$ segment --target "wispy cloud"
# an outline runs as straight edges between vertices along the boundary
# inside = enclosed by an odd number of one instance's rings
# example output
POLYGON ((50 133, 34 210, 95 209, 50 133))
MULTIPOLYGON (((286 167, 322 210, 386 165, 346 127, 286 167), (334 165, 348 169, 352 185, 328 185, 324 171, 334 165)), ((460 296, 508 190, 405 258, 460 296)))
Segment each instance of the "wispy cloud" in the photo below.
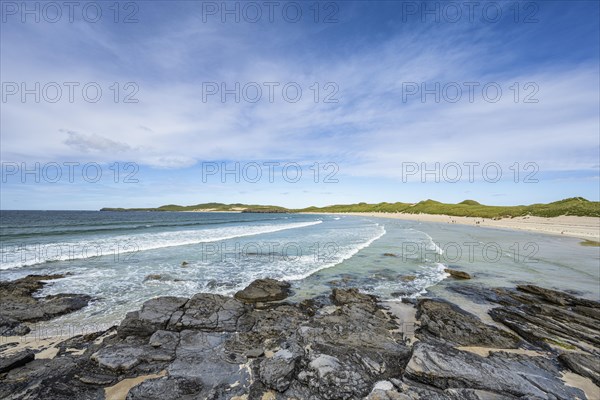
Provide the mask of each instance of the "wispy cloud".
MULTIPOLYGON (((96 82, 104 92, 97 104, 83 100, 78 86, 75 102, 61 101, 56 103, 10 100, 2 105, 2 159, 19 161, 76 159, 105 161, 126 160, 152 168, 184 169, 206 160, 275 160, 337 162, 342 175, 352 179, 397 179, 403 162, 498 162, 508 166, 516 161, 537 163, 542 171, 593 171, 598 162, 599 139, 598 54, 582 57, 581 52, 559 55, 549 52, 527 59, 525 50, 536 47, 524 38, 545 34, 551 42, 556 35, 557 12, 550 8, 538 24, 503 27, 491 25, 400 23, 400 19, 357 3, 346 6, 338 24, 264 24, 204 22, 198 8, 187 2, 164 3, 141 3, 140 23, 127 26, 116 24, 4 24, 2 33, 2 82, 68 82, 96 82), (475 101, 470 103, 466 89, 460 102, 433 101, 433 96, 403 98, 403 91, 409 82, 445 85, 452 82, 496 83, 504 90, 500 102, 486 102, 477 90, 475 101), (225 83, 229 88, 255 81, 263 90, 262 100, 256 103, 245 101, 235 102, 231 94, 223 104, 217 94, 204 103, 202 89, 205 82, 225 83), (291 81, 303 89, 300 102, 285 102, 280 89, 291 81), (536 83, 538 103, 524 103, 525 83, 536 83), (124 103, 125 84, 135 82, 137 103, 124 103), (265 82, 278 82, 273 103, 268 101, 265 82), (324 102, 329 81, 336 85, 335 102, 324 102), (519 101, 515 103, 514 83, 519 87, 519 101), (320 88, 316 103, 314 86, 320 88), (115 81, 119 91, 115 100, 115 81)), ((579 26, 572 35, 599 29, 583 10, 574 13, 562 25, 578 20, 579 26)), ((579 45, 591 51, 590 42, 579 45)))

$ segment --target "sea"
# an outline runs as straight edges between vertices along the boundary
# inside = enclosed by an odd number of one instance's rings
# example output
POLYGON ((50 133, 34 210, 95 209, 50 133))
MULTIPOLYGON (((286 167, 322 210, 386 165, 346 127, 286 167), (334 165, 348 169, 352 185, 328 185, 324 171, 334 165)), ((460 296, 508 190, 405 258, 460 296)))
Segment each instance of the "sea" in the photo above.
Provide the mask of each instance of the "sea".
POLYGON ((51 323, 94 329, 118 324, 127 312, 138 309, 144 301, 157 296, 190 296, 202 292, 231 295, 257 278, 271 278, 289 281, 292 285, 291 301, 328 295, 334 287, 355 287, 389 301, 425 296, 452 297, 447 286, 460 284, 510 287, 529 283, 568 291, 581 296, 598 300, 600 296, 600 248, 582 246, 577 238, 445 223, 431 223, 362 216, 318 214, 159 212, 57 211, 0 211, 0 281, 13 280, 32 274, 64 274, 63 278, 51 280, 36 296, 64 293, 78 293, 92 295, 90 306, 56 319, 51 323), (471 280, 457 281, 445 272, 446 267, 461 270, 473 275, 471 280))

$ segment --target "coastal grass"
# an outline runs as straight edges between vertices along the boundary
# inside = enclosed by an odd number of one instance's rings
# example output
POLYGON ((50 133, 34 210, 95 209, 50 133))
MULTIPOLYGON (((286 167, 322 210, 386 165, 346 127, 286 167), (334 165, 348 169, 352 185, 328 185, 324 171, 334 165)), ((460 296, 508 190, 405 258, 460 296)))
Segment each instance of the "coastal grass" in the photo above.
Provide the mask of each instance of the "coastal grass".
POLYGON ((104 208, 100 211, 233 211, 275 213, 287 212, 294 213, 316 212, 327 213, 392 213, 425 214, 472 217, 496 219, 530 216, 544 217, 575 216, 600 217, 600 202, 593 202, 581 197, 575 197, 545 204, 540 203, 528 205, 506 206, 494 206, 484 205, 474 200, 466 200, 456 204, 443 203, 429 199, 414 204, 399 202, 391 203, 385 202, 373 204, 365 203, 332 205, 323 207, 309 207, 301 209, 288 209, 283 207, 267 205, 249 205, 238 203, 233 204, 213 203, 207 203, 185 206, 171 204, 155 208, 104 208))
POLYGON ((415 204, 405 203, 385 203, 371 204, 363 203, 344 205, 336 205, 324 207, 310 207, 299 211, 302 212, 330 212, 334 213, 355 212, 383 212, 394 213, 427 214, 487 218, 494 219, 520 217, 525 216, 554 217, 564 215, 600 217, 600 202, 592 202, 580 197, 576 197, 545 204, 540 204, 509 206, 493 206, 483 205, 473 200, 466 200, 457 204, 442 203, 434 200, 426 200, 415 204))
POLYGON ((99 211, 174 211, 178 212, 193 211, 221 211, 225 212, 229 211, 231 212, 235 211, 256 212, 289 212, 289 210, 283 207, 266 205, 248 205, 240 203, 229 204, 217 203, 203 203, 194 205, 184 206, 172 204, 162 206, 154 208, 103 208, 99 211))
POLYGON ((551 345, 559 346, 560 347, 569 350, 577 350, 577 347, 559 340, 557 340, 549 338, 544 338, 543 341, 551 345))

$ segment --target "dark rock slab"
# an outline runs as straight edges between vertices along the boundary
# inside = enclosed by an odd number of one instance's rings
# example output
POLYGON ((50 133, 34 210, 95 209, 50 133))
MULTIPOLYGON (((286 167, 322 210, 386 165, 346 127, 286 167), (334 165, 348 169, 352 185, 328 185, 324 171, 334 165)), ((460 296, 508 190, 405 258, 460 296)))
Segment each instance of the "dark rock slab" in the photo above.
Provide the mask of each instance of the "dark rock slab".
POLYGON ((486 358, 468 352, 460 351, 445 345, 433 345, 421 342, 415 344, 412 356, 406 368, 405 377, 429 385, 442 389, 475 389, 519 397, 549 399, 564 399, 585 398, 585 394, 581 390, 567 386, 560 380, 560 372, 555 364, 550 360, 540 357, 532 357, 502 352, 497 352, 486 358))
POLYGON ((477 346, 497 348, 515 348, 519 347, 521 340, 515 335, 493 326, 484 324, 478 317, 465 311, 453 304, 440 300, 424 299, 417 302, 417 317, 421 323, 420 327, 416 332, 417 337, 422 339, 433 338, 443 340, 450 344, 462 346, 477 346))
POLYGON ((0 282, 0 297, 2 301, 2 308, 0 312, 0 334, 8 335, 15 334, 26 334, 27 327, 15 325, 14 321, 20 322, 33 322, 46 320, 81 309, 87 305, 91 300, 90 296, 79 294, 64 294, 52 295, 40 298, 34 296, 35 292, 43 288, 47 280, 62 278, 66 275, 31 275, 14 281, 0 282))
POLYGON ((41 399, 64 400, 80 399, 85 400, 104 400, 104 392, 102 388, 89 385, 82 382, 75 377, 81 372, 81 367, 84 362, 84 359, 68 356, 45 359, 34 360, 21 367, 11 370, 0 379, 0 399, 41 399))
POLYGON ((182 297, 161 297, 147 300, 143 305, 140 311, 129 312, 118 328, 118 333, 119 337, 123 338, 130 336, 148 337, 158 330, 164 330, 178 312, 182 315, 182 308, 189 299, 182 297))
POLYGON ((170 376, 183 378, 187 380, 199 381, 204 387, 202 395, 197 398, 207 398, 210 391, 216 388, 223 388, 225 399, 246 392, 250 382, 250 373, 248 369, 241 368, 237 358, 226 352, 224 344, 231 334, 227 333, 204 332, 192 330, 185 330, 180 333, 180 341, 176 351, 176 357, 167 369, 170 376))
POLYGON ((514 400, 518 398, 510 395, 509 395, 474 389, 450 389, 442 390, 412 382, 408 384, 404 382, 394 385, 388 381, 382 381, 377 383, 370 394, 366 398, 366 400, 514 400))
POLYGON ((107 368, 113 371, 129 371, 141 362, 146 349, 142 347, 134 346, 126 344, 118 344, 102 348, 91 356, 91 360, 97 362, 100 367, 107 368))
POLYGON ((0 374, 5 373, 15 368, 20 367, 26 364, 35 359, 35 353, 31 350, 27 349, 19 352, 12 355, 0 357, 0 374))
POLYGON ((543 288, 535 285, 518 285, 517 288, 519 291, 531 294, 550 303, 562 306, 583 306, 598 309, 600 308, 600 302, 576 297, 567 293, 555 290, 543 288))
POLYGON ((0 314, 0 336, 22 336, 27 334, 31 331, 29 327, 14 319, 0 314))
POLYGON ((235 294, 234 297, 239 300, 248 303, 267 302, 283 300, 289 296, 290 290, 290 283, 279 281, 272 279, 259 279, 252 282, 249 286, 235 294))
POLYGON ((303 354, 300 352, 289 349, 281 349, 270 358, 264 359, 260 365, 260 379, 266 386, 280 392, 283 392, 288 389, 295 374, 297 361, 303 354))
POLYGON ((342 306, 340 305, 356 304, 373 305, 377 302, 375 296, 370 295, 362 293, 356 288, 340 289, 336 288, 332 290, 331 299, 335 305, 342 306))
POLYGON ((404 342, 402 334, 396 331, 399 327, 393 320, 388 319, 371 296, 360 293, 355 290, 338 290, 333 293, 334 302, 341 304, 335 312, 318 314, 307 324, 300 327, 298 333, 301 345, 312 349, 309 355, 302 359, 301 370, 298 374, 298 380, 321 398, 330 399, 340 399, 363 398, 369 393, 374 383, 380 380, 401 375, 410 355, 410 349, 404 342))
POLYGON ((174 377, 168 376, 159 378, 147 380, 132 388, 127 395, 127 400, 164 400, 168 399, 187 400, 193 400, 198 399, 203 387, 199 380, 187 379, 179 377, 174 377))
POLYGON ((597 355, 593 355, 571 352, 567 352, 560 354, 558 358, 561 363, 574 372, 580 375, 588 378, 592 380, 596 386, 600 387, 600 359, 597 355))
POLYGON ((463 295, 475 303, 480 304, 485 304, 494 303, 502 305, 510 305, 514 306, 522 304, 521 302, 513 298, 506 289, 500 288, 489 288, 481 285, 469 284, 454 284, 446 286, 446 289, 453 292, 458 293, 463 295))
POLYGON ((505 307, 495 308, 489 311, 490 316, 496 321, 504 324, 531 343, 548 350, 557 349, 562 350, 566 349, 570 350, 577 349, 588 352, 600 346, 600 337, 597 330, 577 322, 579 318, 575 317, 569 320, 568 316, 569 310, 563 311, 564 320, 550 315, 557 312, 555 308, 549 309, 544 306, 533 307, 529 306, 505 307))
POLYGON ((175 323, 169 324, 169 329, 174 329, 178 330, 187 329, 194 329, 208 331, 223 331, 227 332, 242 331, 248 330, 253 324, 252 319, 246 314, 250 309, 240 301, 230 297, 213 294, 197 294, 186 303, 181 316, 175 323))
POLYGON ((298 374, 298 379, 316 392, 325 399, 349 399, 358 397, 370 389, 371 383, 367 380, 363 374, 356 370, 355 366, 334 356, 325 354, 321 354, 314 357, 302 371, 298 374))

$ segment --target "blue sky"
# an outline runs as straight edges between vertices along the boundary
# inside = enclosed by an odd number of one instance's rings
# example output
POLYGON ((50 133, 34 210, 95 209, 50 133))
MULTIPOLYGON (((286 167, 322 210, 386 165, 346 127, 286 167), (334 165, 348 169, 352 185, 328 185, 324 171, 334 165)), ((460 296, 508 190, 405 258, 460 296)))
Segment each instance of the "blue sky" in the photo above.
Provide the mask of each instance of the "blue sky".
POLYGON ((72 22, 65 8, 59 18, 51 8, 39 10, 39 23, 16 2, 2 2, 1 45, 1 107, 2 209, 96 209, 106 206, 138 207, 209 202, 278 204, 293 207, 359 202, 439 200, 453 203, 469 198, 488 204, 524 204, 580 196, 599 201, 600 141, 600 52, 599 3, 595 1, 480 2, 470 18, 467 2, 414 2, 281 2, 270 17, 264 2, 251 2, 263 13, 256 23, 247 2, 228 2, 228 10, 240 9, 240 20, 223 12, 222 2, 140 1, 135 6, 121 2, 116 20, 113 2, 97 2, 103 13, 95 23, 93 10, 74 9, 72 22), (94 103, 83 97, 83 85, 101 88, 103 96, 94 103), (240 102, 230 93, 221 99, 221 85, 230 90, 239 82, 240 102), (255 165, 261 166, 261 179, 253 183, 243 172, 252 172, 255 165), (40 102, 31 94, 21 97, 23 86, 33 90, 39 82, 40 102), (278 163, 271 183, 265 163, 278 163), (221 176, 222 170, 238 165, 241 173, 221 176), (441 99, 421 91, 437 88, 441 99), (67 161, 73 163, 73 179, 68 179, 67 161), (103 174, 99 180, 89 178, 98 167, 103 174), (303 177, 297 181, 288 174, 299 169, 303 177), (452 178, 457 164, 462 177, 456 182, 452 178), (62 89, 62 96, 56 100, 54 82, 62 89), (209 167, 216 165, 219 171, 203 177, 209 167), (72 103, 68 98, 68 82, 74 87, 72 103), (137 103, 123 102, 129 93, 137 103), (437 168, 441 176, 423 173, 437 168), (303 92, 293 103, 296 87, 303 92), (123 21, 132 12, 133 24, 123 21), (293 22, 298 7, 303 15, 293 22), (62 178, 53 179, 59 166, 62 178), (268 87, 275 88, 270 101, 268 87), (494 180, 498 168, 503 176, 494 180))

